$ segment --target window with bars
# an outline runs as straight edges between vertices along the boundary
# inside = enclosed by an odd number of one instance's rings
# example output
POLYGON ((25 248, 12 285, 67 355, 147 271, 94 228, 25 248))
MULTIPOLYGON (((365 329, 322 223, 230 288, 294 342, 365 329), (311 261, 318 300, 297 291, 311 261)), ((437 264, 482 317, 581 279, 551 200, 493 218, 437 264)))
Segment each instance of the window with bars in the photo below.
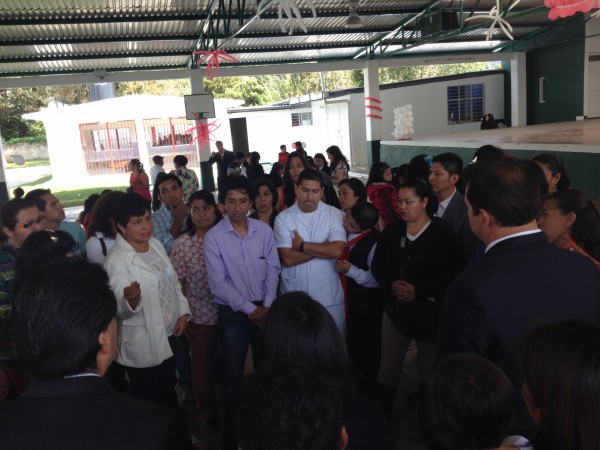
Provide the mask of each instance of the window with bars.
POLYGON ((292 113, 291 115, 292 127, 303 126, 309 126, 313 125, 312 114, 312 112, 303 112, 301 113, 292 113))
POLYGON ((481 121, 484 109, 484 84, 471 84, 473 85, 451 86, 447 87, 448 119, 448 124, 455 124, 475 122, 481 121))

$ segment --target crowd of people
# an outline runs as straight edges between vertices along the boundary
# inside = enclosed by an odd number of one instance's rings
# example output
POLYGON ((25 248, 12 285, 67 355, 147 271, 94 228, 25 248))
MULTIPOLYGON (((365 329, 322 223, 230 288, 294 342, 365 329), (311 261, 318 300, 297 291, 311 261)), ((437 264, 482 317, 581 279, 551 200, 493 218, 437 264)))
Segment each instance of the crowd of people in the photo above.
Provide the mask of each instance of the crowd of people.
POLYGON ((477 151, 467 167, 457 154, 419 155, 399 168, 375 161, 366 183, 349 176, 349 163, 337 145, 310 157, 300 141, 289 154, 284 144, 270 174, 263 172, 258 152, 235 154, 218 141, 209 162, 217 165, 218 195, 201 189, 184 156, 176 156, 174 172, 162 172, 163 157, 155 156, 149 178, 139 160, 131 160, 129 192, 105 191, 88 200, 78 223, 65 222, 64 208, 50 190, 36 189, 3 205, 0 214, 5 241, 0 251, 0 435, 7 448, 77 448, 85 440, 90 448, 190 448, 191 443, 178 407, 194 403, 204 428, 222 432, 222 448, 251 450, 300 449, 396 449, 392 428, 399 380, 411 342, 416 344, 419 388, 408 395, 418 411, 418 436, 431 450, 558 449, 592 450, 600 448, 600 319, 600 218, 587 194, 574 188, 561 162, 549 153, 528 161, 504 155, 501 149, 486 144, 477 151), (245 381, 249 349, 255 373, 245 381), (91 431, 102 422, 102 436, 91 431))

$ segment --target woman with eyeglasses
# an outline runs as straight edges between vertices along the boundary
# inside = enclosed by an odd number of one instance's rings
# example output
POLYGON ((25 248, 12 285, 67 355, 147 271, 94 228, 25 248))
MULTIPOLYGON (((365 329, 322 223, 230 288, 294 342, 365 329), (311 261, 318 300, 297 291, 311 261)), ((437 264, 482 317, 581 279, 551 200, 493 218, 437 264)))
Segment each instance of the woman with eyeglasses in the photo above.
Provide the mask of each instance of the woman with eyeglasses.
POLYGON ((117 362, 126 368, 130 383, 130 391, 132 396, 174 408, 178 407, 175 386, 177 382, 173 347, 177 344, 175 340, 185 332, 191 314, 188 302, 184 295, 175 270, 160 241, 153 237, 153 223, 148 203, 136 193, 126 193, 115 203, 114 218, 118 232, 115 243, 105 259, 104 266, 109 276, 111 286, 117 299, 117 319, 119 327, 117 362))
POLYGON ((0 403, 14 390, 14 381, 9 375, 16 365, 16 352, 12 340, 10 330, 10 320, 11 304, 15 275, 14 266, 19 249, 30 234, 43 228, 44 218, 34 204, 26 200, 19 198, 10 201, 3 205, 0 214, 4 243, 0 249, 0 403))

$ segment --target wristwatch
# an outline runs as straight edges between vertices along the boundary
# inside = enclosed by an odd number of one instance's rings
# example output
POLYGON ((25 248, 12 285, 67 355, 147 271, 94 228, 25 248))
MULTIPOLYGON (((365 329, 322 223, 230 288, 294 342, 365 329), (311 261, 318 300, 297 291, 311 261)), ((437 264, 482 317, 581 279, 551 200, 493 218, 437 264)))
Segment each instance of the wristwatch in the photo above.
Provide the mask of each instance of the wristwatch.
POLYGON ((299 252, 303 252, 302 253, 304 252, 304 247, 305 243, 304 241, 302 242, 301 243, 299 247, 299 252))

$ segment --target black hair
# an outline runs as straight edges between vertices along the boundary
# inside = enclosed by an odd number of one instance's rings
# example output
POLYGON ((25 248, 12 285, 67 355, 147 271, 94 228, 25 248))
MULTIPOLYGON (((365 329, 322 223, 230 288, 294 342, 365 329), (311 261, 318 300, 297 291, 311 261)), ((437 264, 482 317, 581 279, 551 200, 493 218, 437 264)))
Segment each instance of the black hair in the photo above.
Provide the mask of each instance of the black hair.
POLYGON ((283 145, 280 145, 280 150, 281 150, 285 148, 287 151, 287 146, 285 144, 281 144, 283 145))
POLYGON ((351 401, 356 396, 356 388, 352 364, 347 354, 346 345, 330 313, 320 304, 304 292, 291 292, 280 296, 274 301, 267 315, 261 338, 264 362, 280 359, 292 359, 301 361, 315 368, 335 381, 346 401, 351 401))
POLYGON ((297 185, 299 186, 301 185, 303 181, 308 180, 313 181, 317 181, 319 182, 321 187, 323 187, 324 186, 323 179, 320 173, 315 169, 307 169, 300 173, 300 174, 297 181, 297 185))
POLYGON ((320 153, 316 153, 313 158, 313 160, 319 158, 324 161, 324 167, 328 167, 328 163, 327 158, 323 155, 325 154, 320 153))
POLYGON ((33 202, 27 199, 20 198, 16 198, 7 202, 1 207, 0 214, 1 227, 3 228, 6 227, 13 232, 18 221, 17 217, 20 211, 36 206, 33 202))
POLYGON ((121 191, 110 191, 100 197, 91 211, 87 226, 87 232, 88 236, 92 236, 97 232, 101 232, 105 237, 114 238, 115 234, 113 223, 115 213, 114 212, 116 203, 125 193, 121 191))
POLYGON ((21 246, 15 264, 15 268, 17 279, 21 282, 27 281, 29 274, 39 267, 51 263, 64 257, 73 250, 74 243, 74 239, 69 233, 59 230, 43 230, 34 232, 27 237, 21 246))
POLYGON ((561 161, 555 156, 551 154, 547 153, 543 153, 534 157, 532 161, 545 166, 549 169, 553 176, 560 174, 560 178, 557 183, 556 188, 558 191, 568 189, 570 188, 570 179, 561 161))
POLYGON ((14 198, 21 198, 23 197, 25 193, 23 189, 21 187, 17 187, 13 190, 13 194, 14 198))
POLYGON ((474 153, 473 157, 472 162, 480 162, 484 160, 492 159, 502 157, 506 154, 500 148, 490 144, 487 144, 482 146, 474 153))
POLYGON ((547 200, 555 201, 558 208, 564 216, 570 213, 574 213, 576 218, 569 232, 569 236, 587 253, 596 260, 600 260, 600 218, 594 204, 590 199, 583 191, 575 189, 568 189, 564 190, 560 190, 547 197, 547 200))
POLYGON ((165 182, 171 180, 177 182, 177 183, 180 187, 184 186, 180 178, 176 175, 173 173, 160 172, 157 176, 154 189, 157 190, 158 194, 160 194, 160 185, 165 182))
POLYGON ((353 191, 355 196, 358 198, 357 202, 366 202, 368 198, 367 190, 363 182, 356 178, 348 178, 340 181, 337 187, 341 188, 343 185, 347 185, 353 191))
POLYGON ((332 145, 326 149, 326 153, 328 153, 332 155, 333 156, 332 167, 335 168, 337 164, 341 161, 342 161, 347 164, 347 160, 346 158, 341 151, 341 150, 338 146, 334 145, 332 145))
POLYGON ((235 153, 234 159, 236 160, 244 158, 244 160, 246 156, 244 152, 239 151, 235 153))
POLYGON ((512 227, 524 225, 534 220, 540 210, 548 189, 547 183, 541 168, 535 163, 514 158, 494 158, 481 161, 471 165, 464 173, 464 180, 466 188, 466 197, 471 205, 474 216, 478 215, 481 209, 485 209, 497 222, 500 227, 512 227))
POLYGON ((296 185, 291 181, 289 166, 293 158, 297 158, 300 159, 306 170, 308 167, 305 157, 301 153, 294 151, 289 154, 284 165, 283 183, 284 201, 285 205, 289 207, 295 203, 295 193, 296 185))
POLYGON ((250 200, 253 198, 253 192, 252 187, 249 180, 244 176, 234 174, 230 174, 225 181, 223 189, 219 191, 218 195, 220 203, 224 204, 228 192, 232 190, 237 190, 247 194, 250 200))
POLYGON ((249 450, 332 450, 340 448, 341 432, 343 424, 343 409, 340 397, 331 382, 318 371, 299 361, 285 360, 268 363, 260 368, 248 380, 242 393, 238 415, 240 449, 249 450))
POLYGON ((190 195, 189 200, 189 209, 187 217, 187 223, 186 228, 188 235, 192 236, 196 233, 196 229, 192 221, 192 217, 191 206, 193 201, 198 200, 203 200, 205 203, 213 208, 215 212, 216 219, 213 226, 223 219, 223 215, 219 209, 217 205, 213 194, 206 190, 198 190, 190 195))
POLYGON ((272 204, 273 208, 277 205, 278 199, 278 195, 277 190, 275 186, 271 180, 266 178, 262 178, 253 182, 252 185, 253 196, 252 196, 251 200, 254 201, 258 195, 260 187, 264 186, 268 188, 271 193, 273 199, 272 204))
POLYGON ((463 166, 463 162, 461 158, 456 154, 448 152, 433 157, 432 161, 435 163, 437 162, 443 166, 445 171, 450 175, 456 174, 460 176, 462 174, 463 166))
POLYGON ((159 209, 161 205, 160 196, 160 185, 165 182, 171 180, 176 182, 181 189, 183 184, 180 178, 173 173, 162 172, 157 175, 153 189, 151 207, 152 205, 152 211, 155 211, 159 209))
POLYGON ((254 151, 250 153, 250 162, 253 164, 258 164, 261 158, 259 152, 254 151))
POLYGON ((356 204, 350 209, 350 213, 351 217, 355 220, 360 229, 364 231, 369 229, 373 229, 377 224, 379 220, 379 214, 377 209, 372 203, 363 201, 356 204))
POLYGON ((367 186, 371 184, 376 183, 384 182, 383 176, 386 169, 392 169, 388 164, 384 162, 378 161, 373 164, 370 169, 368 178, 367 182, 367 186))
POLYGON ((507 433, 513 414, 515 402, 515 393, 511 382, 501 369, 489 361, 476 355, 458 354, 447 357, 441 361, 431 382, 429 391, 430 419, 434 440, 446 450, 483 450, 500 447, 507 433))
POLYGON ((132 217, 139 217, 144 216, 146 212, 149 212, 148 202, 136 193, 127 193, 116 200, 114 207, 114 219, 116 224, 125 228, 132 217))
POLYGON ((433 192, 430 185, 421 179, 408 179, 404 184, 400 186, 399 190, 407 188, 413 190, 416 196, 420 198, 421 201, 427 198, 428 200, 426 207, 426 214, 432 219, 438 208, 438 202, 437 198, 433 192))
POLYGON ((152 159, 155 164, 159 164, 160 162, 164 160, 164 157, 160 155, 154 155, 152 159))
POLYGON ((522 341, 519 359, 519 369, 522 382, 531 395, 533 402, 540 412, 540 422, 536 433, 532 440, 535 450, 595 450, 600 448, 600 371, 600 329, 594 324, 576 320, 570 320, 561 322, 543 325, 529 332, 522 341))
POLYGON ((139 159, 135 158, 130 160, 129 164, 137 167, 139 172, 144 172, 144 166, 139 159))
POLYGON ((51 194, 51 189, 46 189, 39 188, 28 192, 25 196, 24 199, 34 204, 38 208, 40 212, 44 212, 46 207, 46 201, 42 197, 48 194, 51 194))
POLYGON ((282 169, 284 169, 284 165, 278 162, 274 162, 271 168, 270 174, 275 174, 279 175, 278 171, 279 172, 282 169))
POLYGON ((100 198, 100 194, 94 193, 89 196, 84 202, 84 209, 80 212, 79 216, 79 220, 82 224, 83 223, 85 216, 91 212, 95 204, 98 200, 100 198))
POLYGON ((17 293, 13 303, 14 334, 20 365, 33 377, 39 379, 59 379, 95 368, 97 354, 100 349, 99 335, 107 329, 116 314, 116 298, 109 284, 108 276, 102 267, 79 258, 65 258, 34 270, 17 293))
POLYGON ((412 158, 408 164, 407 173, 407 179, 419 179, 427 181, 429 176, 430 171, 430 167, 431 156, 426 154, 419 154, 412 158))
POLYGON ((174 164, 184 167, 188 164, 188 159, 186 156, 182 155, 176 155, 173 159, 174 164))

